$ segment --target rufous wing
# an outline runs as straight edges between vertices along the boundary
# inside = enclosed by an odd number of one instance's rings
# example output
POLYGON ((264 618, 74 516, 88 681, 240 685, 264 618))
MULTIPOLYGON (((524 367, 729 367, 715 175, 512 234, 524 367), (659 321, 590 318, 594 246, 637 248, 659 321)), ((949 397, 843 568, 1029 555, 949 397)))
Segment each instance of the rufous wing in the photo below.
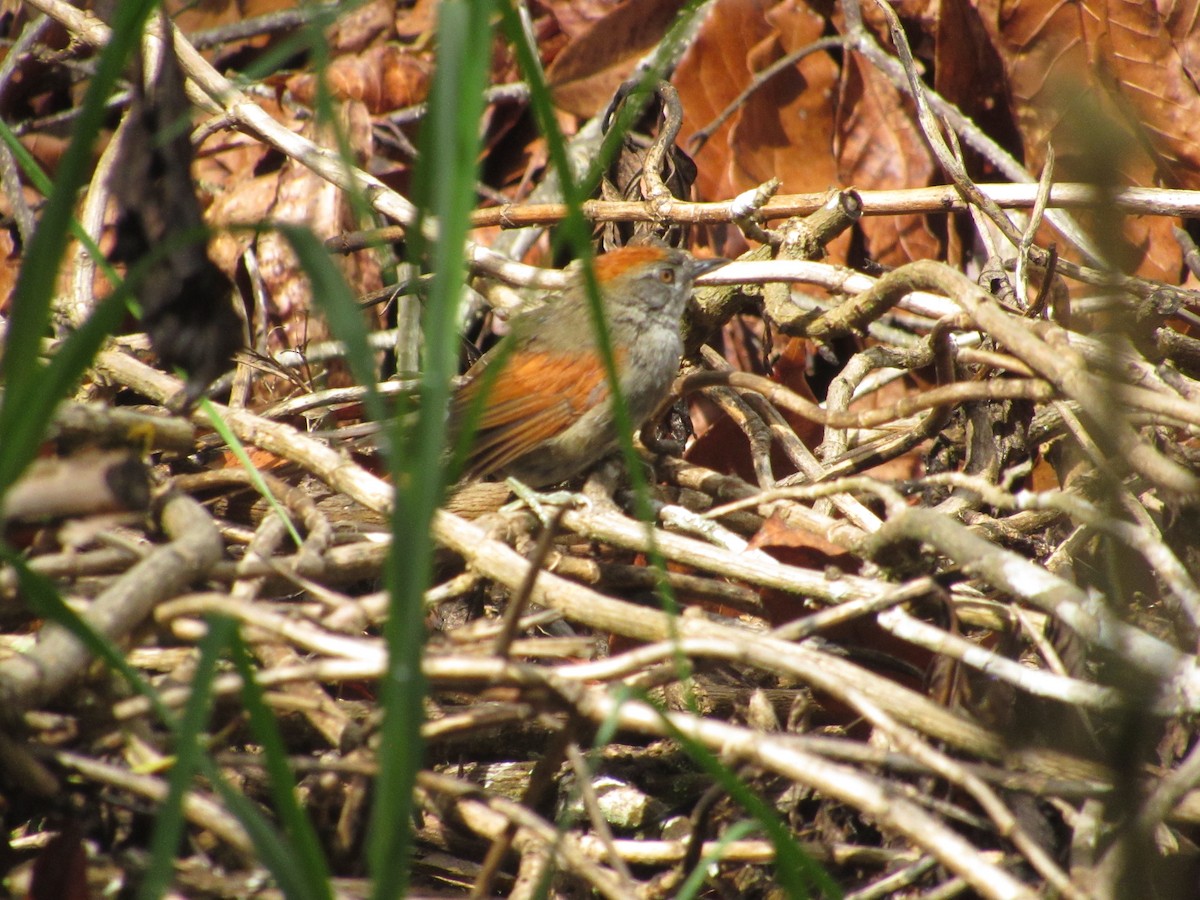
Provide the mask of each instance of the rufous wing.
MULTIPOLYGON (((503 369, 493 381, 478 421, 467 468, 470 475, 479 477, 498 471, 566 430, 591 408, 607 399, 608 387, 603 371, 592 355, 526 351, 502 361, 503 369)), ((486 379, 478 375, 461 388, 455 396, 452 413, 455 420, 464 422, 486 379)))

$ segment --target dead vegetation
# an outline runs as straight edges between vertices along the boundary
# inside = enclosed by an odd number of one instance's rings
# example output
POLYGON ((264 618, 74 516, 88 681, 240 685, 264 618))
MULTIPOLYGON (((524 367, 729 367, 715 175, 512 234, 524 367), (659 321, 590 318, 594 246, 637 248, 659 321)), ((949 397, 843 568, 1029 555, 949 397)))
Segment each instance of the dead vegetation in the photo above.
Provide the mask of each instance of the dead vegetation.
MULTIPOLYGON (((642 447, 654 524, 640 524, 621 462, 600 466, 573 502, 547 511, 452 503, 429 524, 438 548, 426 597, 424 766, 416 781, 411 895, 778 896, 794 884, 853 897, 1185 896, 1197 882, 1200 553, 1195 248, 1180 225, 1200 204, 1191 23, 1134 3, 1092 15, 1091 4, 814 5, 715 1, 703 7, 585 214, 606 249, 648 232, 738 260, 706 277, 691 314, 677 403, 642 447), (796 845, 830 880, 797 862, 796 845)), ((251 344, 213 409, 251 455, 257 479, 233 456, 205 410, 179 414, 180 380, 151 366, 144 335, 125 333, 97 356, 76 398, 54 412, 43 459, 4 497, 6 538, 82 618, 121 647, 167 709, 184 710, 216 615, 237 623, 339 896, 366 895, 368 816, 381 747, 374 701, 386 674, 384 573, 393 493, 380 458, 353 430, 364 403, 289 241, 260 222, 303 223, 337 252, 342 276, 369 304, 385 397, 411 392, 421 353, 416 277, 395 249, 413 223, 414 146, 433 69, 434 3, 367 2, 348 11, 265 2, 180 11, 175 48, 196 108, 194 178, 215 264, 247 300, 251 344), (235 77, 327 13, 321 53, 299 41, 249 84, 235 77), (360 235, 351 187, 395 230, 360 235), (319 123, 325 77, 335 121, 319 123)), ((66 897, 137 881, 176 750, 154 704, 32 604, 30 582, 0 569, 0 746, 8 890, 66 897)), ((526 289, 555 283, 547 232, 565 216, 511 48, 494 39, 464 338, 479 346, 526 289)), ((596 158, 611 98, 674 22, 678 3, 531 3, 533 27, 574 163, 596 158)), ((3 18, 12 46, 0 72, 0 109, 26 148, 51 170, 105 25, 58 0, 31 0, 3 18)), ((259 847, 208 774, 192 783, 173 883, 186 896, 265 896, 259 847)), ((232 662, 212 674, 207 752, 236 791, 277 812, 240 672, 232 662)), ((6 169, 4 296, 10 296, 43 196, 6 169)), ((111 286, 82 247, 67 255, 54 312, 64 327, 81 323, 111 286)), ((118 155, 99 154, 79 219, 107 253, 113 237, 107 190, 118 155)))

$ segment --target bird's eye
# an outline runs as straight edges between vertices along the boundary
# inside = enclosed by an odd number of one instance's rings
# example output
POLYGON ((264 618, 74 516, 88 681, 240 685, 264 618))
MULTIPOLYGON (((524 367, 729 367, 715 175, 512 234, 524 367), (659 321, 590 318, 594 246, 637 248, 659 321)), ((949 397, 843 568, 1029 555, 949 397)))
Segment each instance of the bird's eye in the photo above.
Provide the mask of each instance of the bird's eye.
POLYGON ((675 280, 675 273, 673 269, 668 268, 664 268, 659 270, 658 276, 660 281, 665 284, 673 284, 675 280))

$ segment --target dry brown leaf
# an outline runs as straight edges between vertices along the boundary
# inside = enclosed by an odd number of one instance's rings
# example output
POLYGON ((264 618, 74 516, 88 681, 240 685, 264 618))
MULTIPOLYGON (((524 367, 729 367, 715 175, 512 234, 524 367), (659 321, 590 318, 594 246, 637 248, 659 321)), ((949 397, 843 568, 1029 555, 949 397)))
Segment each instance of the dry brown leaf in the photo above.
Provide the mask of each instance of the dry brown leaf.
MULTIPOLYGON (((797 65, 775 75, 755 91, 696 155, 699 172, 696 187, 700 199, 724 199, 773 177, 781 179, 784 192, 823 190, 837 183, 831 152, 833 123, 830 100, 838 71, 828 54, 810 54, 797 65)), ((755 78, 755 73, 822 36, 825 20, 794 0, 771 5, 719 0, 673 78, 684 104, 684 138, 711 123, 755 78)))
MULTIPOLYGON (((1003 6, 999 0, 979 0, 977 6, 981 19, 1004 66, 1019 131, 1027 143, 1029 164, 1036 168, 1043 157, 1043 149, 1060 116, 1047 90, 1051 81, 1085 83, 1088 76, 1088 61, 1077 8, 1067 4, 1033 2, 1003 6)), ((1059 159, 1065 159, 1064 148, 1053 134, 1059 159)))
MULTIPOLYGON (((428 94, 432 66, 426 59, 395 44, 386 44, 369 48, 360 54, 349 54, 337 57, 326 70, 327 83, 334 99, 361 101, 372 115, 380 115, 425 101, 428 94)), ((300 103, 311 106, 315 98, 318 82, 315 74, 302 73, 287 80, 287 87, 300 103)))
MULTIPOLYGON (((166 8, 176 26, 185 34, 212 29, 241 22, 271 13, 294 8, 299 5, 297 0, 208 0, 198 3, 187 0, 168 0, 166 8)), ((218 52, 224 55, 245 46, 262 47, 271 40, 271 35, 260 35, 241 41, 226 43, 209 53, 218 52)))
MULTIPOLYGON (((998 0, 980 0, 978 10, 1007 73, 1016 124, 1026 148, 1026 163, 1036 172, 1044 158, 1044 148, 1052 143, 1056 152, 1056 180, 1110 181, 1114 185, 1152 186, 1170 174, 1163 152, 1176 153, 1173 141, 1165 138, 1174 121, 1173 104, 1146 99, 1135 101, 1131 94, 1149 91, 1178 95, 1178 85, 1159 84, 1158 79, 1176 77, 1171 66, 1156 74, 1146 62, 1167 51, 1157 32, 1138 34, 1136 29, 1149 27, 1145 20, 1123 8, 1119 32, 1096 20, 1097 15, 1109 16, 1109 10, 1040 0, 1003 7, 998 0), (1135 87, 1119 85, 1114 79, 1117 55, 1131 58, 1120 66, 1144 82, 1135 87), (1173 113, 1161 122, 1132 122, 1131 112, 1162 115, 1163 109, 1173 113)), ((1097 223, 1095 231, 1121 265, 1145 277, 1177 281, 1182 257, 1170 234, 1171 220, 1161 217, 1150 219, 1126 218, 1118 234, 1108 222, 1097 223)))
POLYGON ((958 106, 967 116, 1004 146, 1016 146, 1016 135, 1005 100, 1006 88, 1003 67, 976 10, 972 5, 949 0, 941 0, 936 4, 930 29, 934 37, 932 65, 933 86, 938 93, 958 106))
POLYGON ((241 132, 223 131, 209 134, 197 149, 193 172, 203 203, 211 203, 219 195, 226 193, 232 185, 240 185, 255 177, 258 169, 272 153, 266 145, 241 132))
MULTIPOLYGON (((891 83, 871 65, 855 54, 844 69, 839 109, 837 156, 839 175, 842 182, 860 189, 873 190, 923 187, 933 182, 936 167, 909 105, 891 83)), ((867 240, 867 253, 882 264, 896 266, 918 259, 939 258, 942 250, 941 242, 930 229, 925 215, 895 215, 882 217, 866 217, 858 224, 867 240)))
POLYGON ((19 136, 19 141, 34 158, 45 173, 52 178, 55 174, 59 163, 68 145, 68 139, 60 136, 43 132, 34 132, 19 136))
POLYGON ((1196 0, 1161 0, 1156 5, 1160 13, 1183 66, 1192 82, 1200 85, 1200 2, 1196 0))
POLYGON ((327 45, 332 54, 361 52, 372 45, 391 40, 396 36, 395 3, 390 0, 371 0, 340 15, 337 20, 326 32, 327 45))
MULTIPOLYGON (((227 273, 236 272, 241 256, 254 240, 253 233, 242 229, 230 230, 226 226, 261 221, 268 217, 275 201, 281 162, 265 145, 251 137, 238 132, 215 132, 207 137, 198 149, 195 173, 198 182, 211 196, 205 215, 206 223, 216 229, 210 248, 213 259, 227 273)), ((271 116, 291 129, 299 131, 303 124, 278 104, 264 99, 259 103, 271 116)))
POLYGON ((0 315, 7 312, 20 268, 21 257, 17 250, 17 243, 11 230, 7 228, 0 230, 0 315))
POLYGON ((69 819, 34 857, 32 882, 28 896, 30 900, 87 900, 91 895, 88 880, 88 860, 82 837, 84 833, 83 826, 69 819))
MULTIPOLYGON (((689 447, 684 456, 691 462, 724 473, 735 474, 747 481, 755 481, 754 467, 751 459, 749 442, 740 427, 724 413, 717 413, 709 425, 689 447)), ((807 380, 808 356, 812 342, 797 338, 787 338, 770 372, 771 379, 812 402, 818 402, 807 380)), ((782 410, 781 414, 792 430, 807 447, 816 447, 823 435, 823 426, 789 411, 782 410)), ((771 466, 776 479, 795 472, 795 466, 776 442, 771 446, 771 466)), ((737 332, 730 326, 726 326, 726 356, 741 357, 735 361, 735 369, 753 371, 762 367, 747 364, 747 355, 729 337, 737 332)))
POLYGON ((812 531, 796 528, 777 515, 772 515, 764 521, 749 543, 747 549, 787 549, 786 559, 788 563, 810 569, 821 568, 832 563, 853 559, 848 551, 812 531))
POLYGON ((397 35, 403 39, 424 42, 432 36, 436 23, 438 0, 418 0, 410 7, 399 6, 396 10, 394 27, 397 35))
MULTIPOLYGON (((771 377, 777 383, 814 403, 819 402, 809 382, 810 364, 815 352, 814 344, 807 339, 790 337, 782 345, 772 368, 771 377)), ((824 437, 824 427, 818 423, 790 411, 780 411, 793 431, 805 445, 811 448, 817 446, 824 437)))
MULTIPOLYGON (((267 302, 269 352, 300 347, 329 336, 323 320, 313 315, 311 287, 286 239, 274 231, 255 235, 241 229, 229 229, 221 226, 266 220, 304 224, 321 240, 356 227, 345 194, 298 163, 287 159, 280 168, 254 177, 244 168, 225 178, 226 190, 217 194, 206 214, 206 221, 219 230, 210 248, 214 259, 226 272, 235 273, 247 248, 254 246, 267 302)), ((380 266, 374 254, 364 253, 338 259, 351 291, 366 293, 382 286, 380 266)), ((340 105, 341 126, 362 160, 371 157, 371 119, 362 103, 351 102, 340 105)), ((310 133, 312 123, 301 124, 276 110, 281 119, 291 127, 310 133)), ((235 147, 229 156, 235 165, 246 166, 250 157, 235 147)), ((208 165, 216 166, 222 157, 214 154, 208 165)))
POLYGON ((1200 187, 1200 93, 1185 69, 1171 37, 1158 13, 1146 3, 1123 0, 1086 0, 1082 5, 1082 19, 1093 65, 1111 74, 1124 102, 1134 110, 1148 140, 1155 150, 1173 186, 1190 189, 1200 187))
MULTIPOLYGON (((287 336, 284 346, 299 347, 310 341, 327 337, 325 323, 309 318, 312 310, 311 288, 286 239, 273 231, 258 238, 259 267, 270 298, 273 318, 281 323, 287 336)), ((289 160, 280 172, 277 192, 268 217, 277 221, 306 224, 318 238, 323 240, 350 229, 350 213, 345 195, 338 189, 303 166, 289 160)), ((361 294, 381 287, 379 270, 372 254, 356 254, 343 260, 343 270, 352 289, 361 294)), ((361 148, 365 156, 369 154, 369 123, 365 129, 360 121, 357 127, 348 127, 347 134, 352 146, 361 148)), ((351 119, 366 115, 361 104, 350 103, 343 107, 342 114, 351 119)))
POLYGON ((683 4, 677 0, 626 0, 565 47, 545 72, 557 107, 582 117, 591 117, 603 109, 638 61, 654 47, 666 32, 683 4))
MULTIPOLYGON (((749 98, 733 129, 730 142, 735 157, 746 177, 746 187, 774 177, 782 181, 784 190, 819 190, 834 186, 836 174, 827 159, 832 143, 833 125, 830 104, 837 75, 836 67, 828 54, 812 54, 797 64, 797 78, 790 88, 784 79, 774 78, 749 98)), ((801 49, 821 37, 825 26, 824 19, 797 2, 786 0, 767 11, 766 18, 774 33, 751 50, 747 62, 756 74, 783 56, 801 49)))
MULTIPOLYGON (((682 59, 672 80, 678 90, 684 113, 682 134, 684 149, 693 152, 686 141, 693 134, 712 123, 749 83, 752 77, 747 61, 751 50, 771 32, 761 8, 756 4, 717 0, 689 49, 682 59)), ((699 169, 695 189, 700 200, 711 200, 732 196, 740 190, 741 178, 735 174, 729 147, 730 135, 736 118, 731 118, 715 131, 703 148, 692 153, 699 169)), ((777 75, 787 88, 798 89, 799 76, 792 71, 777 75)))
POLYGON ((555 1, 543 4, 547 12, 562 33, 569 39, 578 38, 599 20, 612 11, 619 5, 620 0, 553 0, 555 1))

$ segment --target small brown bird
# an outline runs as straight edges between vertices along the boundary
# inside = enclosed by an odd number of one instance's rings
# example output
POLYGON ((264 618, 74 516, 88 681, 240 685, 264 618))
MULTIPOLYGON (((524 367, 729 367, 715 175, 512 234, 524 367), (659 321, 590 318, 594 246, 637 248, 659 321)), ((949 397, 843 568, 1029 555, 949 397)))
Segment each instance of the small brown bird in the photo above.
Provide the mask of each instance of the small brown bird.
MULTIPOLYGON (((469 478, 494 474, 514 477, 532 487, 548 486, 575 476, 617 448, 619 441, 611 407, 609 386, 597 346, 582 271, 576 266, 567 289, 544 306, 513 318, 509 334, 473 366, 452 400, 451 417, 456 426, 462 426, 487 381, 491 384, 483 403, 467 465, 469 478), (504 367, 495 377, 482 378, 483 371, 495 363, 504 367)), ((681 320, 695 277, 727 263, 724 259, 697 260, 685 251, 656 246, 629 246, 595 258, 595 272, 611 339, 620 385, 634 429, 642 425, 666 396, 678 370, 682 353, 681 320)))

